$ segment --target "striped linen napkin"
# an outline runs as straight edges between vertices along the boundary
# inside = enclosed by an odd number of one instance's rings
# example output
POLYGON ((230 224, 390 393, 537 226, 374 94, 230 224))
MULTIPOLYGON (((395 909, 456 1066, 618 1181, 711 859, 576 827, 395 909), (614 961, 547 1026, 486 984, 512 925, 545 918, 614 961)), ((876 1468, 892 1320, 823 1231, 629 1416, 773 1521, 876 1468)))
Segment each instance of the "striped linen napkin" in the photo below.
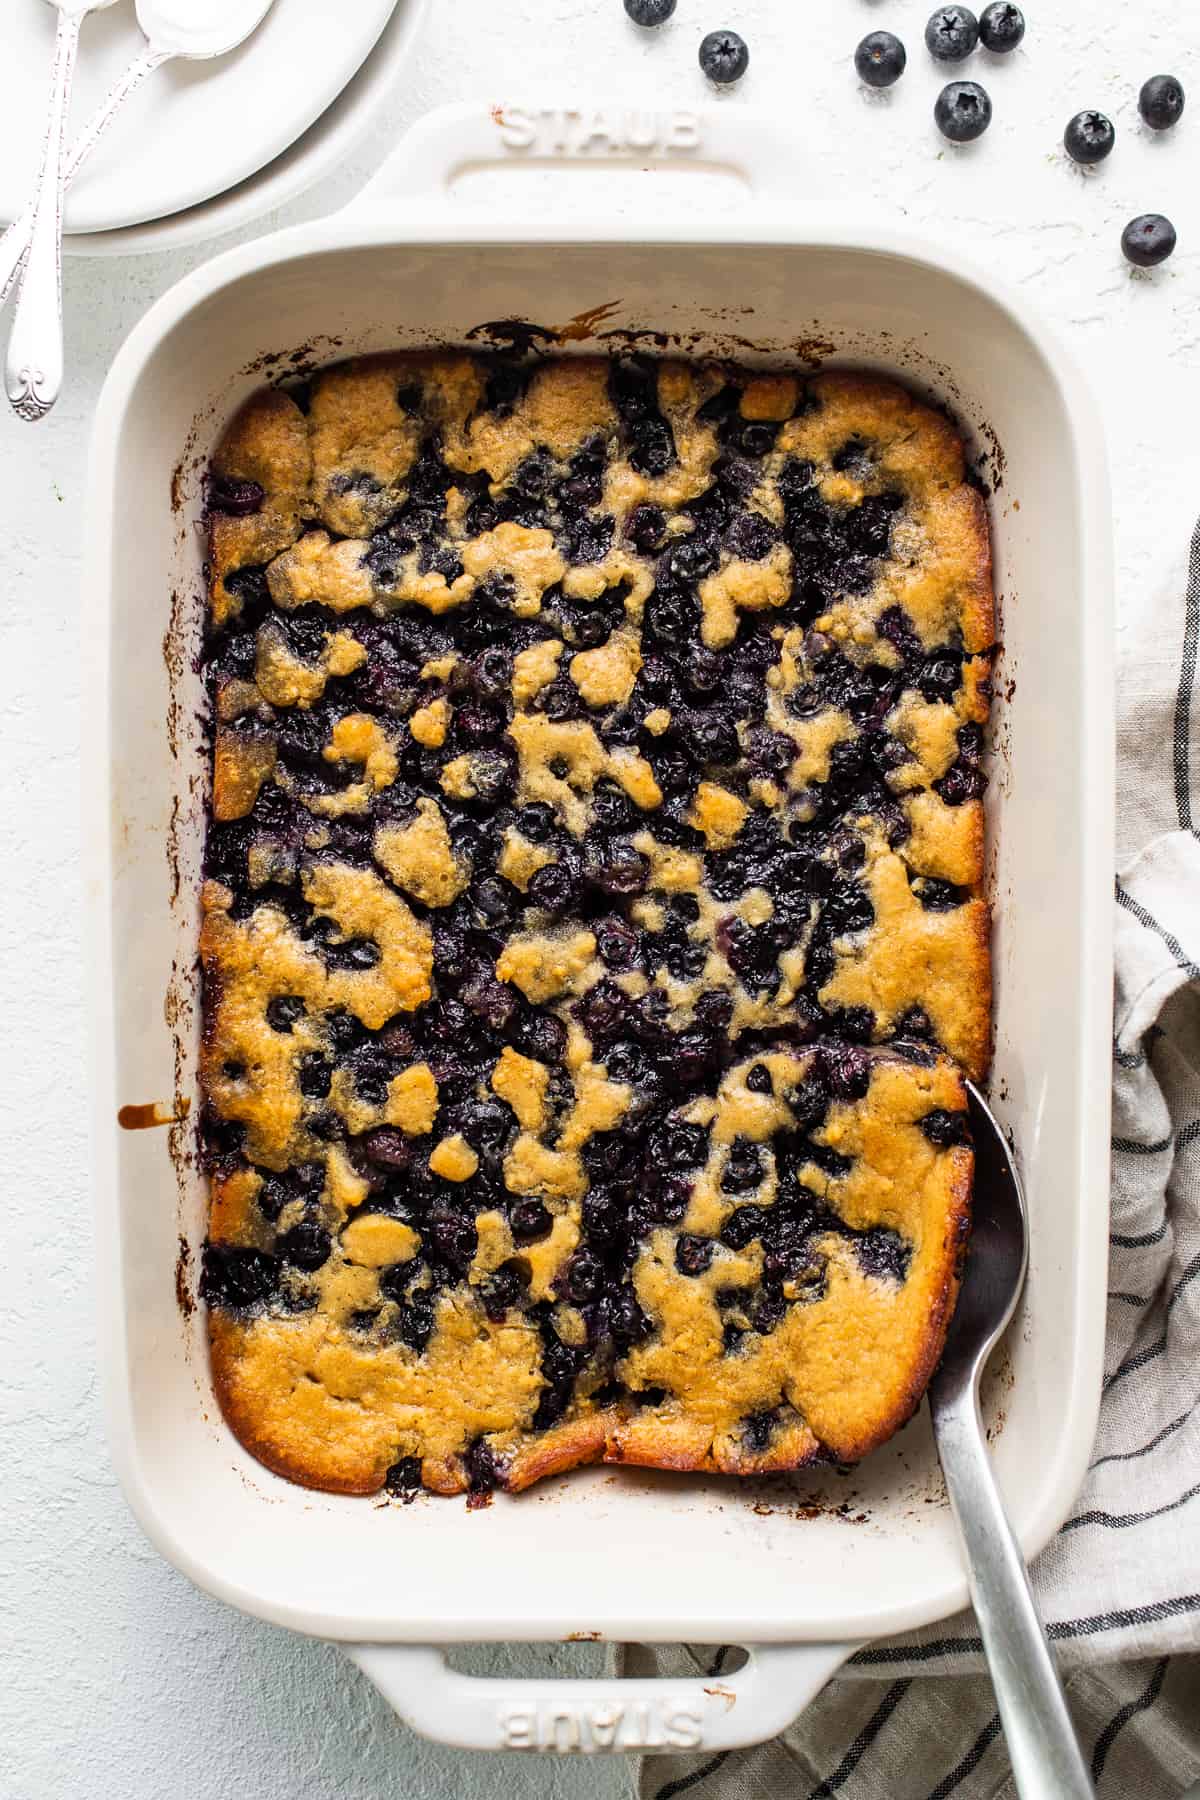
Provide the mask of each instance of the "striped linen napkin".
MULTIPOLYGON (((1112 1173, 1106 1372, 1098 1433, 1084 1488, 1062 1529, 1033 1567, 1033 1581, 1099 1795, 1175 1800, 1200 1777, 1200 703, 1194 702, 1200 627, 1200 524, 1196 525, 1187 576, 1151 596, 1120 653, 1112 1173)), ((774 1800, 1008 1800, 1015 1792, 974 1617, 966 1612, 938 1626, 864 1648, 791 1729, 769 1744, 717 1757, 646 1758, 638 1774, 643 1800, 774 1800)), ((729 1651, 698 1647, 624 1653, 629 1672, 680 1674, 719 1668, 729 1651)))

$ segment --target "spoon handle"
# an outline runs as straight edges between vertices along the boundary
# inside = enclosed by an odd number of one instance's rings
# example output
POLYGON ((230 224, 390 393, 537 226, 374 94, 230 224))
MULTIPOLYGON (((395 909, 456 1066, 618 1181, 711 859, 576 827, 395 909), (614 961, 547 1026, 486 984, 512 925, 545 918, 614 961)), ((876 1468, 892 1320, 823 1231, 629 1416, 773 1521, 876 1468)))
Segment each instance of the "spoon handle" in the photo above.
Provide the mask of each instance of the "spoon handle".
POLYGON ((151 74, 174 56, 174 51, 154 48, 151 44, 128 64, 67 149, 63 175, 64 185, 71 183, 121 109, 151 74))
POLYGON ((1020 1800, 1094 1800, 1094 1790, 1081 1753, 1049 1645, 1035 1607, 1023 1559, 1006 1516, 987 1451, 975 1384, 968 1384, 945 1398, 937 1392, 936 1377, 930 1396, 935 1435, 953 1511, 966 1548, 971 1595, 981 1632, 1020 1800))
POLYGON ((62 174, 66 118, 83 14, 59 9, 46 143, 34 203, 34 218, 22 285, 5 365, 6 393, 18 417, 36 423, 50 411, 60 394, 63 376, 61 250, 62 174))
MULTIPOLYGON (((172 56, 174 52, 150 47, 130 62, 67 150, 62 177, 64 191, 72 182, 123 106, 151 74, 172 56)), ((0 307, 8 299, 24 264, 34 225, 34 207, 31 202, 0 237, 0 307)))

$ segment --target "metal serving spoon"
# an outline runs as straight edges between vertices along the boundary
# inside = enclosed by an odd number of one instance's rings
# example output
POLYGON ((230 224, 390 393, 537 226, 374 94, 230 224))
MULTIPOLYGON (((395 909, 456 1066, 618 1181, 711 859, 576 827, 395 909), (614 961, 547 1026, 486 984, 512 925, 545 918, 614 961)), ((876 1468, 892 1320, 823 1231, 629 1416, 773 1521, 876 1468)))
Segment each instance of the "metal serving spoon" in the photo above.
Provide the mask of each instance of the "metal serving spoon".
MULTIPOLYGON (((24 271, 7 363, 11 372, 19 359, 21 368, 35 373, 15 393, 12 375, 5 373, 9 398, 22 418, 41 419, 57 399, 62 380, 61 248, 61 197, 126 102, 154 71, 173 58, 201 60, 224 56, 242 44, 257 28, 275 0, 137 0, 137 19, 148 47, 131 61, 62 158, 52 246, 39 236, 43 190, 0 238, 0 306, 6 300, 24 271), (56 289, 51 303, 44 272, 35 258, 53 253, 56 289)), ((113 0, 90 0, 78 16, 92 7, 110 5, 113 0)), ((58 140, 61 150, 65 101, 58 127, 58 140)))
POLYGON ((1001 1128, 976 1088, 967 1083, 976 1154, 974 1227, 964 1280, 943 1356, 928 1390, 935 1437, 951 1504, 967 1552, 969 1584, 1021 1800, 1094 1800, 1094 1791, 1075 1734, 1044 1630, 1036 1612, 1024 1562, 1005 1513, 992 1470, 979 1409, 979 1380, 988 1358, 1012 1316, 1025 1278, 1027 1262, 1027 1221, 1019 1176, 1001 1128))
POLYGON ((82 23, 87 13, 110 6, 114 0, 48 0, 58 11, 46 140, 32 207, 25 289, 14 324, 5 367, 5 383, 9 400, 20 417, 33 422, 43 417, 58 397, 62 380, 61 314, 61 212, 65 127, 82 23))

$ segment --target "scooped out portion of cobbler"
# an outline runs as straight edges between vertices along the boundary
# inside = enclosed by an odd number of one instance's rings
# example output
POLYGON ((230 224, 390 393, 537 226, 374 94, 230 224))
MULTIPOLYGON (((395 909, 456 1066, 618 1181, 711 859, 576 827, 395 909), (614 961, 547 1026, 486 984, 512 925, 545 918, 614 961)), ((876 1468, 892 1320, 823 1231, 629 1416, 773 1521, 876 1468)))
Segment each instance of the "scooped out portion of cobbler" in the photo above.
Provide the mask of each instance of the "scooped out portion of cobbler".
POLYGON ((747 1474, 860 1458, 910 1417, 942 1350, 969 1224, 972 1159, 963 1076, 985 1072, 991 1021, 981 762, 994 638, 987 517, 951 423, 890 380, 840 371, 811 377, 643 359, 489 357, 451 352, 371 358, 328 368, 302 391, 255 394, 226 430, 210 471, 209 679, 215 748, 201 941, 204 993, 201 1132, 213 1193, 203 1269, 216 1389, 229 1425, 256 1458, 294 1481, 343 1493, 512 1490, 585 1461, 747 1474))

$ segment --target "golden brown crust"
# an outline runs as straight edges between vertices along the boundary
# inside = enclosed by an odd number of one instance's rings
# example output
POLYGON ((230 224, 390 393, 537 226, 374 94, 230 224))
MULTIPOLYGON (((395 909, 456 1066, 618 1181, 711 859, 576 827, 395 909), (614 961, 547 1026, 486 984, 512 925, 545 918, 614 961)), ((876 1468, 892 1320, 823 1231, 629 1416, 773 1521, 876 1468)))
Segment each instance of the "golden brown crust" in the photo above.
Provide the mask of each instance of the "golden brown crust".
POLYGON ((312 461, 305 419, 293 401, 279 391, 262 391, 251 397, 231 422, 214 454, 212 467, 215 480, 251 484, 262 490, 263 504, 254 512, 214 511, 210 521, 211 605, 217 624, 240 609, 240 599, 225 586, 225 577, 247 565, 261 565, 294 542, 310 494, 312 461))
POLYGON ((938 1359, 956 1293, 972 1176, 960 1068, 978 1079, 989 1062, 990 976, 981 761, 995 634, 987 516, 951 422, 892 381, 856 373, 748 375, 711 366, 550 360, 525 367, 441 352, 362 359, 318 374, 304 407, 280 392, 254 395, 231 424, 212 464, 210 676, 215 723, 212 816, 203 914, 205 1139, 214 1174, 205 1272, 215 1389, 230 1426, 255 1457, 295 1482, 348 1494, 419 1482, 438 1494, 529 1484, 587 1461, 750 1475, 865 1455, 910 1416, 938 1359))
POLYGON ((382 1486, 387 1467, 358 1454, 341 1431, 296 1432, 290 1440, 273 1429, 273 1416, 249 1378, 245 1346, 247 1327, 213 1309, 209 1316, 210 1363, 216 1396, 227 1424, 247 1451, 274 1474, 314 1490, 361 1496, 377 1493, 382 1486))
POLYGON ((519 1447, 506 1465, 503 1484, 506 1492, 521 1492, 541 1479, 585 1465, 612 1459, 607 1454, 618 1412, 614 1407, 572 1420, 567 1424, 551 1428, 519 1447))

